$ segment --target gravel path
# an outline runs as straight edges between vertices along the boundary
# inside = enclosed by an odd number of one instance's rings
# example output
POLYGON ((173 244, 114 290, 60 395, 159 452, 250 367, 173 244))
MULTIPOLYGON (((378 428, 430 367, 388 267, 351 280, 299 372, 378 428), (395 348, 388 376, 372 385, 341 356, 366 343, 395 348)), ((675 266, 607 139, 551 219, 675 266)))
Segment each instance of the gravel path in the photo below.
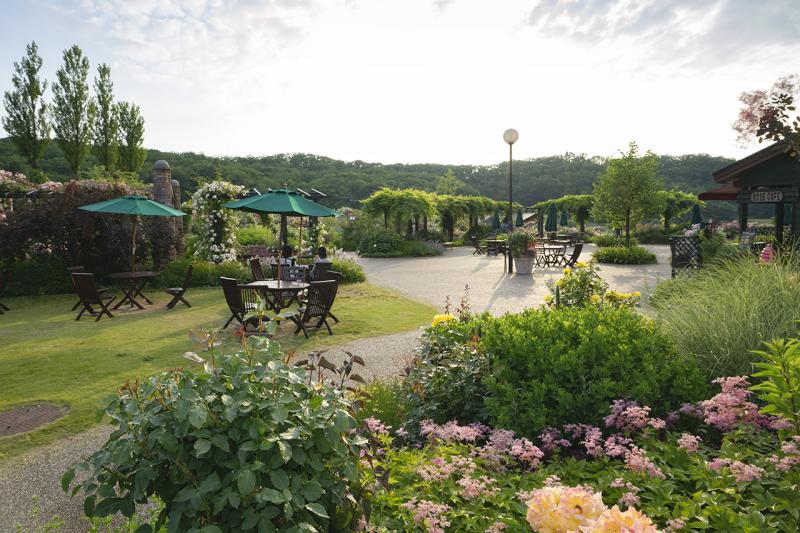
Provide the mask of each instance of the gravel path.
MULTIPOLYGON (((15 532, 17 525, 21 525, 24 531, 35 531, 56 515, 64 519, 64 526, 57 531, 68 533, 84 533, 87 529, 88 523, 83 519, 82 497, 69 498, 60 488, 61 475, 73 463, 97 450, 106 440, 111 431, 111 427, 103 425, 48 446, 38 448, 0 468, 0 533, 15 532), (40 509, 38 521, 31 514, 33 496, 38 498, 36 505, 40 509)), ((358 372, 366 379, 397 375, 411 356, 420 332, 415 331, 358 340, 328 349, 326 357, 337 364, 343 359, 345 349, 363 357, 367 363, 365 369, 358 372)))

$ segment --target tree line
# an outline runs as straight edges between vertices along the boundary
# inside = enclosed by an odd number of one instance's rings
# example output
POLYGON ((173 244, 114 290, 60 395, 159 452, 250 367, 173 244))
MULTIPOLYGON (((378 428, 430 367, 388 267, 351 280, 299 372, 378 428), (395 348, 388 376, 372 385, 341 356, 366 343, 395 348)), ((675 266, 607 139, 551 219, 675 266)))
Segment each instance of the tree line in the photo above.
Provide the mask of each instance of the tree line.
POLYGON ((130 102, 115 102, 111 70, 107 64, 99 64, 91 89, 89 83, 90 63, 79 46, 74 45, 63 52, 63 63, 56 73, 56 80, 52 87, 52 101, 47 101, 46 94, 49 83, 41 77, 42 60, 35 42, 26 45, 26 52, 19 62, 15 62, 12 77, 12 89, 5 92, 3 98, 5 113, 0 120, 19 157, 23 159, 27 172, 35 175, 52 170, 41 164, 53 139, 69 175, 64 176, 62 165, 51 179, 80 176, 81 169, 90 154, 94 156, 94 163, 103 167, 104 172, 110 174, 116 171, 136 173, 142 168, 147 152, 142 148, 144 132, 144 121, 138 106, 130 102))

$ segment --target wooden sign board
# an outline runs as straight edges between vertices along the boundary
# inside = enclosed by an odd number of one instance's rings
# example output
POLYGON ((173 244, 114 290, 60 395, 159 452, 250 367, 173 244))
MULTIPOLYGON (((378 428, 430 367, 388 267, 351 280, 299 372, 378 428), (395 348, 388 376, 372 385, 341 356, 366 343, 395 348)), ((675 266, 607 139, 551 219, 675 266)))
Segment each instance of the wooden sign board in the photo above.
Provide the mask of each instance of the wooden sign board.
POLYGON ((750 195, 750 201, 754 203, 777 203, 783 200, 783 191, 753 191, 750 195))

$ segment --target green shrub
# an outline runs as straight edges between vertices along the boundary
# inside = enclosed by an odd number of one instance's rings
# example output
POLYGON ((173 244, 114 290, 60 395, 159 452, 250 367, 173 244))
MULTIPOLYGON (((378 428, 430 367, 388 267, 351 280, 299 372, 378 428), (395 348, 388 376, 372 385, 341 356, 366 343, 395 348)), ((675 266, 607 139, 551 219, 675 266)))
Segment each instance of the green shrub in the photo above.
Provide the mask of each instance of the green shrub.
POLYGON ((358 283, 366 281, 366 276, 362 266, 352 260, 337 258, 333 258, 332 261, 331 270, 339 272, 343 275, 342 283, 347 284, 358 283))
POLYGON ((303 369, 292 368, 277 358, 264 363, 252 363, 247 356, 220 356, 205 363, 208 372, 172 370, 134 385, 125 385, 104 409, 116 428, 102 448, 65 473, 61 486, 68 491, 77 470, 89 470, 89 478, 78 483, 85 493, 84 510, 88 516, 104 517, 118 512, 131 517, 137 503, 144 503, 156 495, 164 504, 157 527, 169 520, 169 531, 210 531, 330 531, 347 529, 353 517, 353 507, 345 497, 350 485, 358 483, 358 452, 364 440, 351 431, 357 426, 342 391, 329 385, 309 386, 303 369), (339 513, 342 505, 349 505, 348 512, 339 513))
POLYGON ((339 227, 339 232, 331 234, 333 244, 337 247, 349 251, 358 251, 362 239, 369 234, 379 229, 373 220, 367 216, 358 216, 355 220, 351 221, 346 217, 341 217, 335 221, 332 225, 339 227))
POLYGON ((723 232, 714 232, 709 235, 705 232, 701 231, 699 234, 700 240, 700 254, 704 263, 740 257, 741 253, 737 246, 728 241, 723 232))
POLYGON ((194 258, 180 258, 168 264, 152 282, 152 286, 161 288, 166 287, 176 287, 181 285, 190 263, 194 268, 190 287, 215 286, 219 285, 219 277, 230 277, 245 282, 251 280, 251 274, 247 267, 237 262, 214 263, 194 258))
POLYGON ((483 330, 479 348, 493 359, 493 374, 485 380, 487 391, 486 405, 493 425, 510 429, 532 437, 545 426, 556 426, 566 423, 599 423, 608 405, 617 398, 633 398, 652 407, 655 413, 663 414, 687 401, 699 398, 707 390, 704 378, 691 358, 677 356, 669 339, 659 331, 655 323, 629 309, 599 308, 590 306, 581 308, 533 309, 489 321, 483 330))
POLYGON ((405 403, 405 395, 403 386, 400 380, 395 378, 384 380, 375 380, 362 388, 365 393, 364 406, 357 412, 357 419, 361 421, 371 417, 379 420, 395 429, 400 428, 405 423, 407 407, 405 403))
POLYGON ((423 241, 414 239, 412 240, 403 240, 400 246, 400 256, 407 256, 420 257, 425 256, 437 256, 443 254, 444 248, 441 244, 430 241, 423 241))
POLYGON ((25 260, 12 263, 0 265, 0 269, 9 268, 10 276, 6 292, 9 296, 30 295, 55 294, 72 292, 73 288, 69 277, 66 271, 67 266, 56 260, 45 262, 30 260, 25 260))
POLYGON ((645 225, 638 228, 636 232, 637 242, 643 244, 669 244, 669 240, 670 236, 669 233, 664 233, 663 227, 656 225, 645 225))
POLYGON ((593 256, 599 263, 624 264, 652 264, 657 262, 655 255, 644 248, 640 246, 613 246, 601 248, 594 252, 593 256))
POLYGON ((602 235, 597 235, 591 238, 591 242, 592 242, 598 247, 607 247, 616 246, 622 241, 618 238, 612 234, 600 234, 602 235))
POLYGON ((249 225, 237 227, 236 234, 237 243, 242 246, 259 245, 266 245, 270 246, 275 243, 272 233, 269 228, 263 225, 249 225))
POLYGON ((363 236, 358 246, 360 254, 365 257, 397 257, 402 255, 401 248, 403 240, 401 236, 394 232, 386 229, 373 229, 363 236))
POLYGON ((416 428, 422 420, 429 419, 441 424, 454 418, 463 423, 488 421, 484 400, 486 390, 482 382, 491 371, 491 361, 479 351, 476 343, 472 342, 473 337, 478 337, 486 318, 473 318, 465 322, 458 320, 446 321, 427 329, 421 339, 417 354, 410 371, 404 381, 406 391, 407 427, 416 428))
POLYGON ((800 256, 788 254, 769 264, 760 263, 749 257, 736 259, 721 260, 688 275, 660 283, 650 300, 664 331, 672 338, 680 352, 695 357, 709 377, 747 374, 752 371, 752 362, 758 359, 751 351, 761 347, 763 342, 778 338, 795 336, 800 315, 800 256))

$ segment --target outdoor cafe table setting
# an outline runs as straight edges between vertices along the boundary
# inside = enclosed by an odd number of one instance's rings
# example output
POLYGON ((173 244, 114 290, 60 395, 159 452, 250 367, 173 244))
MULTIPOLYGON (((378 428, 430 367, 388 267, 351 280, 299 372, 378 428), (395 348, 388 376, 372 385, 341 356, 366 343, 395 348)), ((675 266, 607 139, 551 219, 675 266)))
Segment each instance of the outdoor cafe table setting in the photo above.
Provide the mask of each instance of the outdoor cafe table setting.
POLYGON ((159 272, 149 271, 138 271, 136 272, 120 272, 108 274, 104 277, 109 281, 119 286, 124 296, 112 309, 116 310, 127 303, 131 308, 136 307, 142 310, 145 308, 135 298, 140 297, 149 305, 154 303, 142 292, 147 283, 157 276, 159 272))
POLYGON ((545 266, 551 266, 559 263, 566 253, 566 246, 559 244, 543 244, 540 248, 543 253, 543 258, 545 266))
POLYGON ((309 288, 309 284, 304 282, 294 281, 276 280, 263 280, 251 282, 245 285, 245 286, 254 288, 263 294, 270 309, 274 311, 280 311, 282 301, 286 299, 288 294, 289 300, 288 304, 299 300, 300 293, 309 288))

